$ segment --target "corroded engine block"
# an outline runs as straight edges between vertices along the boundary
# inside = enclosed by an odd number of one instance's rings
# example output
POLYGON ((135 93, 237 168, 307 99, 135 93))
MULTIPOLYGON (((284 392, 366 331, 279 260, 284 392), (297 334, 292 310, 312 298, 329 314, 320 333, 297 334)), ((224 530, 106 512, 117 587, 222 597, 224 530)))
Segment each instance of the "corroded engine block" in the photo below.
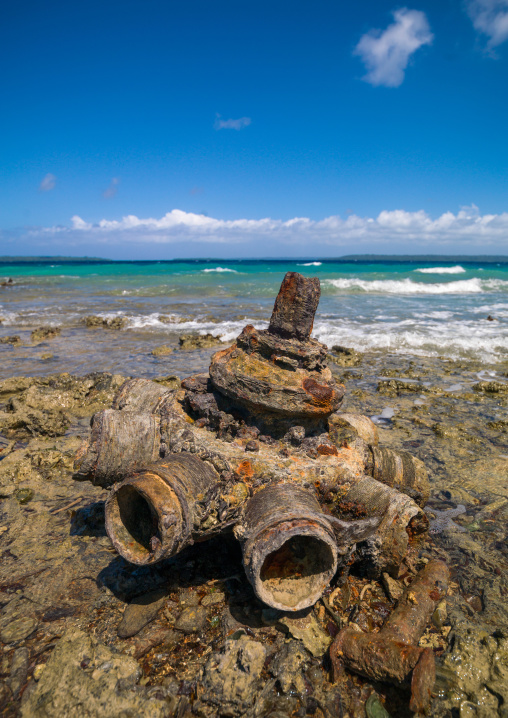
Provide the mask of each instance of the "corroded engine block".
POLYGON ((320 294, 320 281, 289 272, 283 281, 267 331, 246 326, 233 345, 213 355, 209 373, 185 378, 180 389, 173 391, 145 379, 130 379, 122 386, 111 408, 94 415, 90 440, 82 446, 75 461, 78 474, 112 490, 106 504, 106 529, 116 549, 125 559, 137 564, 151 564, 180 552, 186 545, 231 530, 242 545, 245 572, 259 598, 272 607, 293 612, 314 604, 338 570, 345 577, 351 565, 357 561, 368 576, 376 577, 385 571, 395 576, 410 546, 426 533, 429 524, 422 509, 429 496, 425 466, 411 455, 379 447, 376 426, 365 416, 339 413, 345 387, 336 383, 326 363, 327 347, 310 337, 320 294))

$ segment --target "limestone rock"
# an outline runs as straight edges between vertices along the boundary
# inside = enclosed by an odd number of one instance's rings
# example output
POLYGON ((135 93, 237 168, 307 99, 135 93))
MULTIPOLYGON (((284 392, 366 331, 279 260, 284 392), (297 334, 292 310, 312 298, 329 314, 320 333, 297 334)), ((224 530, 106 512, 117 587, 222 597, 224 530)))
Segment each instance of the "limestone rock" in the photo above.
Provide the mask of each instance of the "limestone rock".
POLYGON ((270 672, 278 679, 281 690, 285 693, 289 693, 293 686, 302 696, 306 691, 306 683, 302 672, 309 660, 309 655, 302 643, 294 640, 284 644, 280 651, 279 650, 270 665, 270 672))
POLYGON ((66 632, 56 646, 43 671, 35 689, 21 707, 22 718, 53 718, 57 716, 79 716, 83 718, 125 718, 144 715, 156 718, 162 718, 169 714, 169 704, 166 700, 150 696, 148 690, 134 689, 141 675, 141 670, 136 660, 126 655, 115 653, 78 629, 73 628, 66 632))
POLYGON ((216 337, 209 333, 203 335, 189 334, 184 334, 179 337, 179 343, 180 349, 186 350, 191 349, 197 349, 213 347, 221 343, 220 337, 216 337))
POLYGON ((44 326, 36 329, 31 332, 31 340, 34 342, 38 342, 47 340, 55 337, 61 334, 61 329, 58 327, 44 326))
POLYGON ((244 715, 254 701, 266 656, 266 651, 262 644, 243 635, 237 640, 227 640, 221 653, 213 653, 203 670, 202 681, 207 701, 219 707, 222 716, 235 716, 244 715))
POLYGON ((325 654, 332 641, 331 637, 326 634, 321 628, 312 611, 303 611, 299 614, 290 616, 286 615, 280 619, 280 623, 285 626, 291 635, 296 639, 301 640, 306 649, 315 657, 320 657, 325 654))
POLYGON ((363 354, 354 349, 338 345, 332 346, 331 353, 328 358, 332 362, 340 366, 345 367, 357 366, 362 362, 363 354))
POLYGON ((127 319, 124 317, 120 317, 120 316, 108 319, 93 315, 85 317, 84 321, 85 325, 90 328, 94 328, 101 327, 116 330, 122 329, 127 323, 127 319))
POLYGON ((154 357, 165 356, 169 355, 173 353, 173 348, 167 345, 164 345, 154 348, 151 353, 154 357))
POLYGON ((4 644, 8 644, 23 640, 33 633, 39 623, 34 618, 28 617, 20 617, 7 624, 2 630, 0 634, 0 639, 4 644))
POLYGON ((185 633, 197 633, 204 627, 206 620, 206 609, 202 606, 193 606, 184 609, 178 618, 175 623, 175 628, 185 633))
POLYGON ((121 621, 117 631, 118 637, 125 638, 133 636, 139 632, 142 628, 155 619, 159 611, 163 606, 165 601, 166 595, 164 591, 155 591, 140 595, 134 598, 125 610, 121 621))

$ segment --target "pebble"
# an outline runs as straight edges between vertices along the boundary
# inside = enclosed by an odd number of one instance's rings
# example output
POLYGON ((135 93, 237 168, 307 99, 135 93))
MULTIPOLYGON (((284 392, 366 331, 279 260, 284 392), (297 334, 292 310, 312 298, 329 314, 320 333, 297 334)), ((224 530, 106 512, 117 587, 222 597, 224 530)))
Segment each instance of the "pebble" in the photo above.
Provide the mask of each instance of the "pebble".
POLYGON ((205 595, 201 601, 201 605, 204 606, 214 605, 223 602, 225 599, 225 593, 218 591, 216 592, 205 595))
POLYGON ((198 594, 194 591, 189 588, 181 591, 179 597, 179 601, 180 605, 185 607, 196 606, 199 604, 199 598, 198 594))
POLYGON ((383 587, 387 595, 390 600, 395 601, 399 600, 402 595, 404 591, 403 587, 399 582, 394 579, 387 573, 382 573, 382 581, 383 587))
POLYGON ((0 639, 3 643, 7 644, 22 640, 28 637, 37 628, 38 623, 34 618, 28 617, 22 617, 11 622, 4 628, 2 630, 0 634, 0 639))
POLYGON ((117 635, 121 638, 127 638, 136 635, 140 630, 154 619, 164 604, 166 597, 165 591, 160 590, 151 592, 135 597, 125 610, 117 631, 117 635))
POLYGON ((33 674, 33 679, 37 682, 41 678, 42 674, 46 667, 46 664, 38 664, 34 667, 33 674))
POLYGON ((207 613, 205 607, 201 606, 194 607, 189 607, 184 609, 175 623, 175 628, 185 633, 197 633, 203 629, 206 623, 207 613))
POLYGON ((156 348, 152 350, 151 354, 156 357, 161 356, 165 356, 173 353, 173 348, 167 345, 163 345, 161 346, 156 348))

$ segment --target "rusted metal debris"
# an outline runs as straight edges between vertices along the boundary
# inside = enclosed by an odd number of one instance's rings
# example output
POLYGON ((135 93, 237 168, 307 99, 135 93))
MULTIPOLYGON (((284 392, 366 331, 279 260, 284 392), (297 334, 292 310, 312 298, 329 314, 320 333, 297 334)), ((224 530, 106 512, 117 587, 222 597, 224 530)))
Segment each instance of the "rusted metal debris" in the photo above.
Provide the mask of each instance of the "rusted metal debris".
MULTIPOLYGON (((294 612, 315 603, 339 569, 344 580, 351 565, 358 562, 367 576, 377 579, 384 571, 396 577, 409 548, 425 536, 429 523, 422 509, 430 493, 425 465, 409 454, 379 446, 377 430, 369 417, 338 412, 346 389, 335 381, 327 364, 327 347, 310 337, 320 293, 319 281, 289 272, 283 281, 267 331, 246 326, 232 346, 213 354, 209 373, 186 378, 178 391, 144 379, 132 379, 124 383, 110 409, 94 415, 90 439, 82 446, 76 458, 77 476, 112 489, 106 504, 106 529, 116 549, 126 559, 137 564, 152 564, 181 551, 187 545, 231 529, 242 545, 245 572, 257 596, 271 607, 294 612)), ((381 633, 359 635, 346 627, 333 645, 333 661, 376 679, 403 680, 413 668, 414 702, 423 702, 432 658, 416 645, 431 610, 447 581, 447 568, 432 561, 413 584, 381 633)))
POLYGON ((435 672, 434 655, 431 649, 420 647, 418 643, 438 602, 446 595, 449 579, 449 568, 441 561, 433 560, 421 571, 405 591, 394 610, 378 633, 363 633, 348 627, 341 630, 330 648, 330 654, 336 678, 345 667, 372 680, 402 683, 412 671, 411 691, 412 695, 410 707, 414 712, 421 713, 425 712, 430 700, 430 692, 434 684, 435 672))
POLYGON ((319 298, 319 281, 288 272, 282 284, 267 331, 246 327, 232 346, 213 355, 209 374, 188 377, 177 392, 145 379, 131 379, 122 386, 110 409, 100 412, 93 417, 91 435, 76 456, 77 476, 113 489, 106 506, 106 528, 115 547, 128 561, 148 565, 176 553, 188 544, 233 527, 242 545, 247 575, 260 599, 277 609, 296 610, 315 603, 338 568, 345 577, 352 562, 359 561, 368 575, 375 577, 385 570, 395 576, 410 544, 426 532, 428 522, 422 508, 428 497, 427 471, 415 457, 379 447, 376 427, 368 417, 337 413, 345 388, 336 383, 326 363, 327 347, 309 337, 319 298))

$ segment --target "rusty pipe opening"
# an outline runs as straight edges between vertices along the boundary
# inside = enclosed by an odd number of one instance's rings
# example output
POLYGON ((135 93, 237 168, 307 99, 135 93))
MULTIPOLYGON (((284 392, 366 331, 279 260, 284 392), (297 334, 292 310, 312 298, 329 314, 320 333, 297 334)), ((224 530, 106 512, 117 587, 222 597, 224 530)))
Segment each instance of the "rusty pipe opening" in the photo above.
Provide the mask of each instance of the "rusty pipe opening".
POLYGON ((337 570, 337 551, 334 539, 322 528, 310 521, 300 520, 281 524, 276 527, 277 536, 271 535, 273 530, 268 528, 257 540, 256 545, 253 549, 251 562, 246 568, 258 597, 272 607, 287 611, 297 611, 312 605, 317 601, 337 570))
POLYGON ((318 600, 337 570, 338 560, 338 550, 333 530, 322 512, 313 493, 293 484, 286 483, 264 487, 249 500, 241 523, 235 532, 242 542, 243 560, 247 577, 259 598, 268 605, 283 611, 297 611, 312 605, 318 600))
POLYGON ((115 548, 125 559, 134 564, 143 565, 154 563, 174 553, 184 527, 180 502, 172 489, 156 475, 146 472, 139 476, 127 479, 114 489, 106 503, 106 530, 115 548))
POLYGON ((126 560, 139 565, 151 564, 175 554, 193 541, 193 531, 199 528, 202 505, 209 503, 209 493, 216 487, 219 477, 209 464, 190 454, 174 454, 140 471, 135 473, 113 488, 105 507, 106 530, 115 548, 126 560))

